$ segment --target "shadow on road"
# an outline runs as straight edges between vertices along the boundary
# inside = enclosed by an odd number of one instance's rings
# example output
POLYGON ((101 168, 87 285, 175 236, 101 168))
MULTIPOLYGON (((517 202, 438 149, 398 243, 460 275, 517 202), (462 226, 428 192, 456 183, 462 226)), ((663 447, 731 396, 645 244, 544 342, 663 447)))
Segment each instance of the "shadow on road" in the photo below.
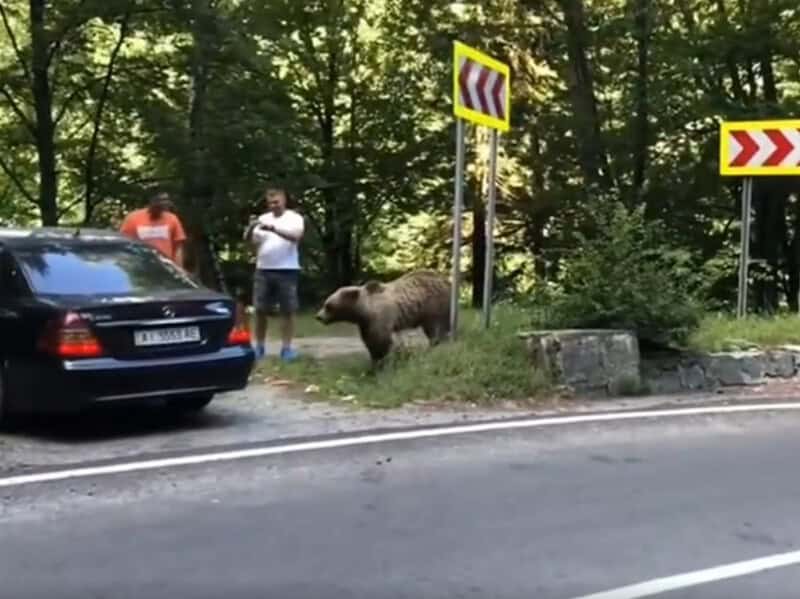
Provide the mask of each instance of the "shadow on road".
POLYGON ((17 418, 0 428, 0 433, 7 440, 22 438, 81 444, 133 437, 141 438, 150 435, 162 435, 166 433, 225 429, 241 423, 242 415, 216 409, 212 406, 202 413, 182 413, 168 409, 161 403, 147 403, 128 406, 96 406, 74 414, 37 415, 17 418))

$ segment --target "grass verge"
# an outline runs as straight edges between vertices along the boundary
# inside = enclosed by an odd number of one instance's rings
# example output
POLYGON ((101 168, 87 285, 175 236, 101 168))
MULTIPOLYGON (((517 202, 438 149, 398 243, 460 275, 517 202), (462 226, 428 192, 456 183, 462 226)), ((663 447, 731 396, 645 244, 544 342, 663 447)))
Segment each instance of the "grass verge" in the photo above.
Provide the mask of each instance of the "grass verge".
MULTIPOLYGON (((296 316, 295 325, 295 337, 300 338, 317 337, 321 336, 328 337, 349 337, 357 334, 357 328, 351 324, 343 323, 335 323, 326 326, 318 321, 314 317, 314 313, 310 312, 308 313, 301 313, 296 316)), ((280 317, 273 316, 268 319, 268 339, 280 339, 280 317)), ((254 330, 254 323, 251 323, 251 330, 254 330)))
POLYGON ((765 317, 751 316, 741 320, 728 315, 712 315, 705 318, 689 340, 690 348, 697 351, 713 352, 742 350, 756 348, 772 348, 784 345, 800 345, 800 316, 786 314, 777 316, 765 317))
POLYGON ((458 340, 430 349, 426 347, 402 350, 395 353, 380 372, 370 373, 368 357, 359 355, 318 359, 303 357, 292 363, 268 362, 260 369, 261 374, 288 380, 303 387, 314 386, 317 397, 375 408, 397 407, 409 402, 469 402, 490 404, 499 400, 525 400, 533 398, 549 389, 550 385, 544 374, 533 369, 515 333, 529 322, 528 314, 512 307, 498 306, 494 314, 494 322, 488 331, 481 329, 478 312, 466 311, 462 316, 458 340))

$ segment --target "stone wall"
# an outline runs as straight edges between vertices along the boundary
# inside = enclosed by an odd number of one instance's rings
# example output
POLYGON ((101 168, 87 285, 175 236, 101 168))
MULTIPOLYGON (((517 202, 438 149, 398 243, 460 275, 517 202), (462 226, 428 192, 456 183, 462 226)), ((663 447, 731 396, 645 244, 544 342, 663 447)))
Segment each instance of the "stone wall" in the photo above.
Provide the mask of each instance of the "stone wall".
POLYGON ((800 367, 800 347, 787 347, 764 351, 752 351, 699 354, 683 354, 675 356, 649 356, 642 359, 641 373, 652 393, 672 393, 692 391, 709 391, 727 387, 761 385, 771 379, 791 379, 798 375, 800 367))
POLYGON ((555 331, 534 331, 521 334, 534 367, 547 373, 556 385, 565 386, 585 394, 601 393, 611 395, 625 394, 628 388, 637 388, 641 387, 639 349, 636 336, 628 331, 616 330, 559 330, 555 331))
POLYGON ((554 330, 528 332, 520 334, 533 366, 547 373, 555 385, 567 387, 582 395, 631 395, 648 393, 661 394, 711 391, 725 387, 760 385, 771 379, 790 379, 800 375, 800 347, 790 346, 767 351, 747 351, 703 354, 673 353, 641 357, 636 337, 632 332, 621 330, 554 330))

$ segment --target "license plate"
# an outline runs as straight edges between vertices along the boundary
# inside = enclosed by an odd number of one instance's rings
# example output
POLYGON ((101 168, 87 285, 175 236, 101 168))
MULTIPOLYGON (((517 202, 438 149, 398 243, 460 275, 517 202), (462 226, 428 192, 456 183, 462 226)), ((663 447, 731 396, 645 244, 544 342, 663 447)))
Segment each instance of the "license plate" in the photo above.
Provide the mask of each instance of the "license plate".
POLYGON ((134 332, 134 344, 137 346, 153 346, 179 344, 197 342, 201 340, 199 327, 195 326, 188 327, 142 330, 134 332))

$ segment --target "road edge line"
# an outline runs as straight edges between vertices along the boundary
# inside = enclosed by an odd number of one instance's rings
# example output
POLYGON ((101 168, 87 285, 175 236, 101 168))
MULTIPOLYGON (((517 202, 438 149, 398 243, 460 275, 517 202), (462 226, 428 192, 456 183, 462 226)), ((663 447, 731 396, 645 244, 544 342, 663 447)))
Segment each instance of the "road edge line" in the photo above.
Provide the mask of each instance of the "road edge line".
POLYGON ((271 456, 383 443, 498 431, 518 430, 590 423, 710 415, 734 414, 760 412, 800 411, 800 402, 676 408, 527 418, 419 428, 409 430, 372 433, 351 434, 323 440, 296 442, 245 449, 199 453, 182 456, 125 461, 104 465, 69 468, 44 472, 14 475, 0 478, 0 489, 31 484, 125 473, 271 456))
POLYGON ((640 599, 667 592, 767 571, 800 563, 800 551, 792 551, 708 568, 655 579, 601 592, 574 598, 575 599, 640 599))

